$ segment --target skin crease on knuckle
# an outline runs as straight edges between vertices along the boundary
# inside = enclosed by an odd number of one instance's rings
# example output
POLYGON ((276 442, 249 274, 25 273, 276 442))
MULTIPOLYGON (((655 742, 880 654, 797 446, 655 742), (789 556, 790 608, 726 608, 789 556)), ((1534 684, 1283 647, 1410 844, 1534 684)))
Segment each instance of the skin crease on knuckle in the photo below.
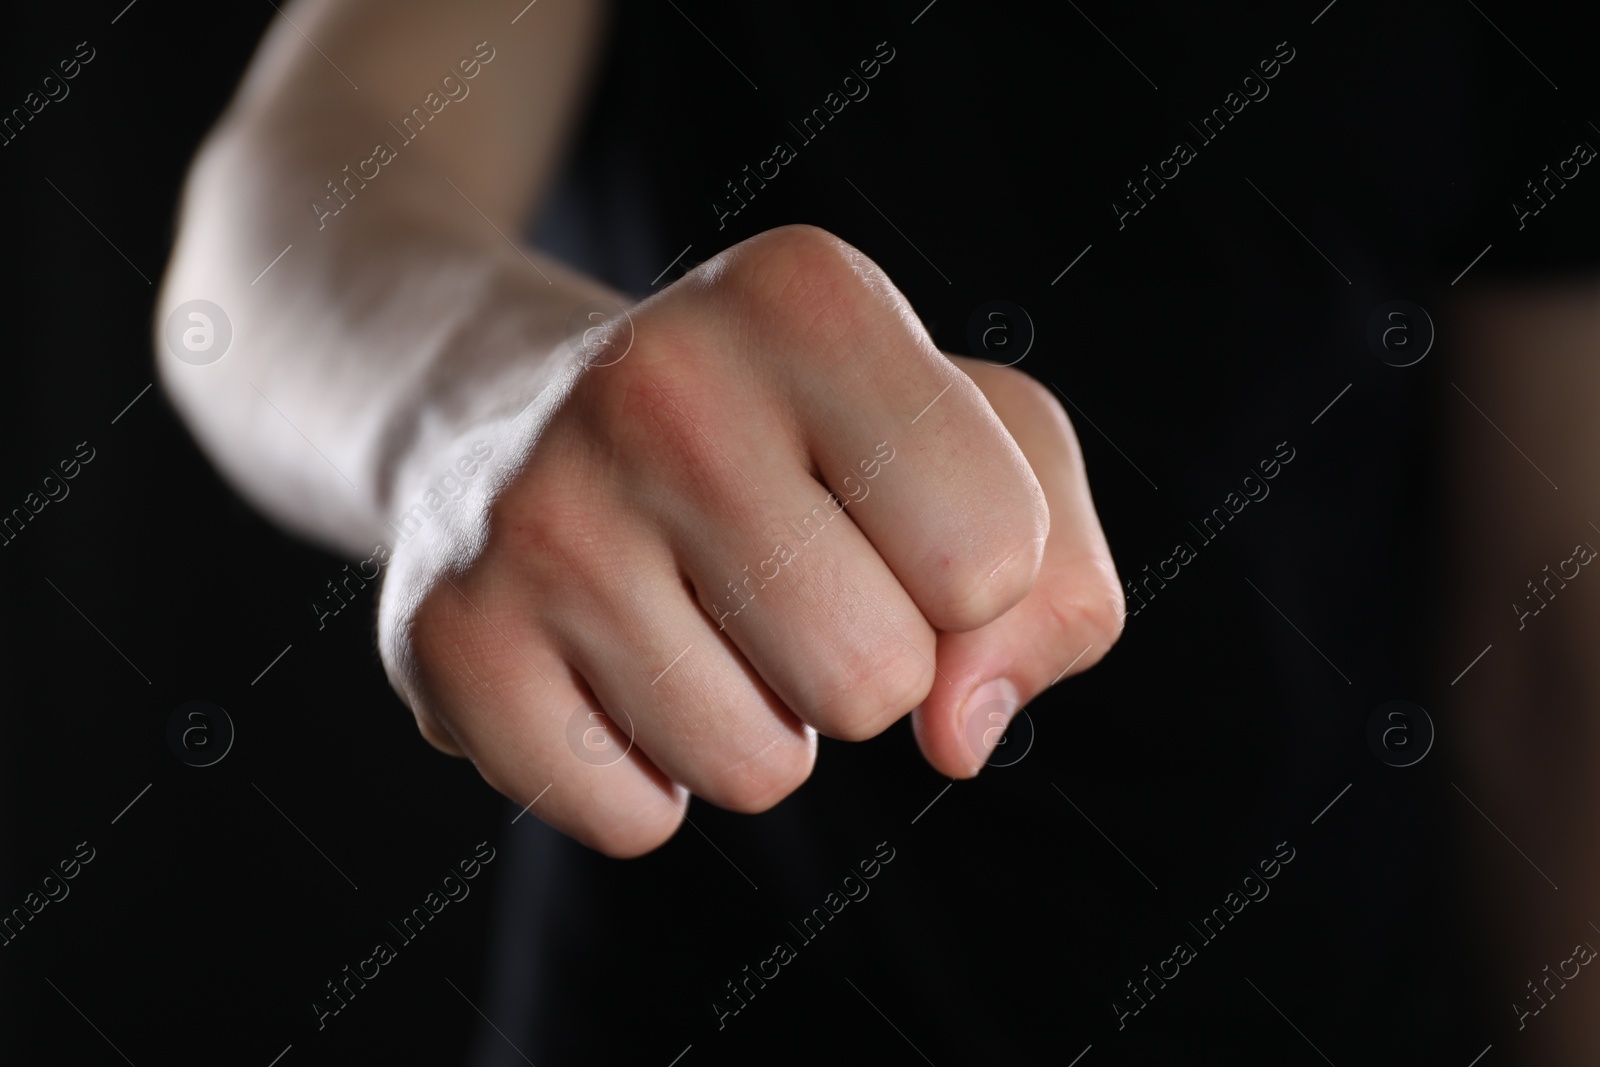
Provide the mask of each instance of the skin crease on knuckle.
MULTIPOLYGON (((587 799, 563 810, 558 828, 576 837, 584 844, 614 858, 632 858, 656 849, 676 834, 685 818, 688 804, 688 792, 676 783, 656 781, 659 771, 647 770, 644 780, 635 780, 623 789, 609 788, 604 778, 589 777, 587 799)), ((608 768, 584 768, 585 772, 599 771, 603 775, 608 768)))
MULTIPOLYGON (((667 796, 646 785, 649 795, 642 796, 638 804, 628 808, 589 805, 572 816, 553 820, 556 827, 586 846, 614 859, 636 858, 658 848, 672 837, 682 824, 683 814, 667 796)), ((514 799, 516 794, 506 793, 514 799)))
MULTIPOLYGON (((609 782, 599 777, 613 768, 575 767, 559 762, 553 772, 563 793, 553 794, 541 805, 538 817, 587 846, 614 858, 633 858, 659 847, 675 834, 683 819, 682 787, 657 785, 648 772, 644 779, 632 774, 609 782)), ((552 782, 531 770, 536 761, 516 723, 483 724, 467 756, 487 785, 522 807, 530 803, 552 782)), ((532 710, 523 714, 542 714, 532 710)))
MULTIPOLYGON (((963 516, 953 529, 930 546, 911 572, 922 590, 929 619, 941 630, 956 632, 975 630, 999 617, 1028 595, 1043 564, 1052 521, 1044 492, 1026 456, 995 410, 1011 413, 1038 408, 1040 398, 1031 380, 1017 372, 991 367, 969 359, 957 358, 947 361, 963 372, 954 382, 970 392, 969 407, 978 421, 972 424, 952 424, 949 430, 965 443, 958 483, 949 484, 950 509, 963 516)), ((919 449, 908 443, 905 451, 916 461, 919 449)), ((941 458, 934 450, 930 462, 941 458)))
MULTIPOLYGON (((1071 574, 1072 610, 1081 620, 1090 635, 1099 638, 1094 643, 1098 648, 1084 661, 1083 669, 1093 665, 1121 638, 1126 615, 1125 597, 1115 566, 1102 535, 1095 546, 1077 560, 1071 574)), ((984 368, 997 374, 1001 387, 1010 390, 1017 410, 1027 411, 1029 423, 1036 433, 1049 426, 1056 427, 1056 439, 1065 450, 1060 469, 1082 472, 1084 467, 1080 444, 1061 404, 1045 386, 1029 376, 1007 368, 984 368)))
MULTIPOLYGON (((1064 598, 1071 601, 1069 612, 1079 620, 1076 628, 1063 627, 1062 634, 1084 632, 1094 637, 1099 650, 1084 662, 1086 666, 1097 661, 1121 635, 1125 611, 1124 598, 1115 568, 1102 537, 1096 536, 1091 544, 1078 546, 1082 552, 1071 560, 1054 558, 1049 569, 1040 573, 1035 583, 1049 590, 1052 609, 1064 598)), ((1060 472, 1076 471, 1081 479, 1084 465, 1079 442, 1062 406, 1048 388, 1030 376, 1010 368, 994 366, 963 358, 959 362, 1023 431, 1023 440, 1046 441, 1062 451, 1054 469, 1060 472)), ((1071 527, 1071 516, 1062 518, 1071 527)))
POLYGON ((808 717, 828 736, 851 742, 864 741, 876 736, 924 700, 934 684, 935 674, 932 662, 933 644, 921 654, 892 633, 878 640, 878 655, 868 655, 858 651, 851 663, 842 663, 831 673, 834 680, 820 689, 808 717))
POLYGON ((629 859, 636 858, 657 849, 675 835, 682 822, 682 814, 669 816, 652 812, 639 814, 630 819, 587 822, 568 831, 582 843, 613 859, 629 859))
POLYGON ((1069 583, 1066 591, 1049 598, 1048 607, 1055 630, 1063 636, 1064 668, 1075 653, 1067 650, 1066 645, 1078 640, 1089 641, 1089 651, 1073 667, 1074 673, 1080 673, 1099 662, 1120 637, 1122 627, 1119 615, 1110 606, 1115 593, 1110 587, 1090 589, 1084 586, 1100 587, 1101 583, 1096 578, 1086 581, 1069 583))
POLYGON ((935 634, 881 563, 852 554, 815 556, 810 565, 786 578, 783 611, 759 617, 775 628, 770 634, 776 646, 788 650, 787 666, 770 679, 775 689, 801 719, 829 737, 858 740, 874 736, 916 703, 931 684, 935 634))
POLYGON ((713 801, 722 807, 744 814, 756 814, 768 810, 800 787, 810 776, 814 767, 817 746, 815 732, 807 728, 803 742, 789 736, 776 736, 759 750, 718 770, 720 798, 713 801))
POLYGON ((1101 636, 1107 649, 1119 641, 1124 629, 1126 614, 1125 596, 1114 565, 1109 559, 1098 558, 1093 561, 1098 574, 1098 587, 1095 591, 1098 595, 1090 597, 1084 609, 1093 632, 1101 636))
POLYGON ((924 576, 925 608, 930 621, 943 631, 960 632, 975 630, 995 620, 1024 599, 1036 583, 1044 561, 1050 526, 1049 508, 1035 478, 1024 462, 1021 470, 1007 469, 989 475, 984 486, 954 496, 967 511, 968 520, 956 530, 955 539, 936 543, 916 565, 915 573, 924 576))
POLYGON ((978 629, 998 618, 1024 599, 1033 588, 1039 576, 1047 533, 1038 533, 1019 544, 1010 539, 994 539, 974 552, 970 563, 956 567, 956 556, 941 548, 931 553, 926 565, 946 569, 936 610, 943 629, 952 632, 964 632, 978 629))

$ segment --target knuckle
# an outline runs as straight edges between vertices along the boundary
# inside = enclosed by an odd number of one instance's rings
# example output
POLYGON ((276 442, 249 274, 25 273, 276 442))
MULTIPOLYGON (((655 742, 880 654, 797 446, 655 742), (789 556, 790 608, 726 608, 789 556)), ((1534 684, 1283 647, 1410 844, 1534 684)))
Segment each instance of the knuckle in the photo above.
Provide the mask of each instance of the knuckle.
POLYGON ((793 224, 778 227, 759 234, 734 247, 734 261, 746 267, 750 276, 759 278, 763 273, 771 273, 770 279, 786 285, 796 273, 826 273, 851 266, 860 255, 851 245, 820 227, 803 224, 793 224))
POLYGON ((1012 530, 1029 530, 1024 538, 1008 537, 965 561, 959 561, 949 553, 942 554, 938 563, 942 571, 936 582, 930 612, 938 618, 942 628, 958 632, 976 629, 996 619, 1028 595, 1036 580, 1043 561, 1049 527, 1030 529, 1025 512, 1009 525, 1012 530))
POLYGON ((882 274, 868 258, 840 238, 814 226, 790 225, 765 232, 730 250, 727 266, 718 274, 718 283, 769 325, 797 329, 820 340, 860 335, 860 313, 882 274))
MULTIPOLYGON (((683 813, 652 786, 637 783, 603 796, 590 795, 565 808, 559 803, 549 811, 542 810, 549 800, 533 810, 537 816, 588 847, 612 858, 632 858, 653 850, 671 838, 682 822, 683 813)), ((521 807, 530 804, 544 789, 522 762, 485 761, 474 761, 480 775, 489 786, 521 807)))
POLYGON ((579 412, 586 436, 601 440, 616 440, 625 445, 631 438, 617 435, 618 430, 629 425, 628 419, 641 419, 647 427, 662 423, 668 413, 706 391, 695 384, 702 376, 715 383, 715 367, 702 365, 715 353, 715 340, 695 314, 673 314, 666 311, 642 315, 636 357, 619 366, 587 369, 575 384, 569 404, 579 412))
POLYGON ((1074 673, 1080 673, 1097 664, 1119 639, 1123 630, 1125 615, 1125 601, 1112 563, 1108 560, 1096 560, 1082 568, 1078 568, 1066 579, 1054 582, 1046 602, 1053 628, 1060 636, 1064 655, 1076 655, 1068 646, 1088 641, 1087 650, 1074 666, 1074 673))
POLYGON ((768 810, 796 790, 811 776, 815 760, 815 742, 790 735, 777 737, 754 753, 722 769, 702 794, 704 798, 720 807, 743 814, 755 814, 768 810))
POLYGON ((834 669, 826 674, 809 719, 820 732, 843 741, 860 742, 878 735, 922 701, 933 687, 934 669, 931 658, 892 636, 871 653, 860 651, 844 655, 834 669))
MULTIPOLYGON (((522 599, 510 621, 496 618, 496 626, 526 625, 527 620, 551 620, 555 607, 564 601, 615 603, 626 600, 626 575, 636 550, 635 541, 617 535, 629 526, 627 516, 613 494, 603 490, 607 477, 603 472, 574 470, 564 460, 540 461, 493 503, 480 565, 469 578, 489 590, 493 603, 504 603, 508 587, 540 594, 522 599)), ((456 580, 492 618, 496 613, 463 582, 456 580)))
POLYGON ((615 527, 599 515, 592 502, 569 500, 561 490, 532 494, 537 500, 537 507, 521 511, 516 520, 496 524, 491 535, 491 544, 514 571, 519 572, 524 585, 554 595, 561 586, 581 586, 593 575, 605 573, 607 563, 615 549, 607 535, 615 527))
POLYGON ((1094 594, 1088 597, 1085 606, 1086 621, 1093 632, 1101 636, 1108 648, 1119 640, 1124 628, 1126 616, 1126 605, 1125 596, 1113 564, 1109 560, 1097 561, 1096 572, 1098 579, 1094 584, 1094 594))
POLYGON ((565 551, 574 565, 615 543, 616 521, 631 501, 651 496, 640 488, 668 486, 674 494, 710 513, 749 520, 759 514, 737 475, 730 481, 730 411, 739 405, 730 400, 741 395, 723 376, 681 360, 653 362, 647 355, 599 386, 593 399, 586 399, 580 446, 549 457, 540 480, 541 493, 531 494, 526 508, 543 516, 542 529, 552 551, 565 551), (543 498, 554 495, 554 508, 543 498))
POLYGON ((578 824, 567 831, 583 844, 611 858, 626 859, 638 857, 661 846, 675 834, 683 821, 683 812, 658 795, 619 817, 615 814, 602 814, 592 809, 584 812, 578 824))

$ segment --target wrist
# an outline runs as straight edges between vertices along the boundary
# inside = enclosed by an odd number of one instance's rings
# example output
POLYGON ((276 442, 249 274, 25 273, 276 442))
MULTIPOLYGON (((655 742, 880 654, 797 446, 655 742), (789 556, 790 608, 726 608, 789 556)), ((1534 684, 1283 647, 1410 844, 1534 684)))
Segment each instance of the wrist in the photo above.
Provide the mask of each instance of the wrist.
MULTIPOLYGON (((451 474, 483 463, 496 470, 519 459, 527 443, 550 416, 582 367, 581 326, 573 327, 574 314, 589 306, 622 307, 621 299, 602 286, 538 256, 538 267, 506 248, 506 254, 464 266, 442 303, 427 356, 391 396, 378 448, 380 508, 386 522, 411 508, 451 474), (493 453, 486 460, 473 453, 475 448, 493 453)), ((476 484, 485 481, 480 473, 471 474, 476 484)))

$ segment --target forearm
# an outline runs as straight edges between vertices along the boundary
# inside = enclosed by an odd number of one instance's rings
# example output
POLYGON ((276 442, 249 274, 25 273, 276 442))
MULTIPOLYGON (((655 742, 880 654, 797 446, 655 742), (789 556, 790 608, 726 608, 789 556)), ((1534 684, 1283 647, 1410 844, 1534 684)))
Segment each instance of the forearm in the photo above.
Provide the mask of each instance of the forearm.
POLYGON ((540 390, 560 353, 567 313, 601 288, 527 252, 531 264, 478 219, 489 239, 470 232, 417 189, 392 189, 387 199, 353 203, 338 232, 305 232, 298 213, 284 219, 282 187, 309 186, 310 176, 287 169, 247 132, 216 141, 196 173, 184 213, 184 234, 163 292, 163 308, 200 292, 224 309, 232 322, 233 346, 217 363, 195 367, 164 354, 158 362, 168 391, 210 455, 248 497, 271 515, 303 533, 348 549, 367 547, 408 486, 426 473, 412 470, 469 423, 523 404, 540 390), (264 277, 251 282, 277 251, 294 246, 264 277))
MULTIPOLYGON (((232 327, 227 355, 204 366, 180 361, 157 339, 161 381, 207 451, 247 498, 296 531, 351 552, 370 549, 384 522, 448 462, 453 439, 478 422, 522 409, 571 359, 564 337, 569 314, 586 299, 611 296, 604 288, 514 244, 526 203, 548 179, 549 158, 495 167, 469 166, 472 151, 510 136, 517 122, 540 122, 542 109, 514 106, 528 82, 508 60, 538 63, 540 38, 520 51, 490 46, 474 80, 455 80, 470 89, 409 144, 381 115, 405 115, 405 101, 420 100, 448 66, 389 55, 369 57, 364 98, 347 87, 309 92, 285 41, 268 38, 237 101, 210 139, 191 173, 182 207, 179 236, 159 304, 158 334, 169 310, 196 296, 221 306, 232 327), (390 162, 365 166, 375 141, 392 147, 390 162), (395 75, 395 63, 430 74, 395 75)), ((352 13, 328 7, 291 11, 303 27, 323 13, 319 36, 337 42, 352 13)), ((543 126, 520 137, 548 158, 559 144, 560 117, 544 111, 543 126)), ((474 55, 472 34, 463 26, 447 54, 474 55)), ((496 155, 518 156, 516 145, 496 155)))

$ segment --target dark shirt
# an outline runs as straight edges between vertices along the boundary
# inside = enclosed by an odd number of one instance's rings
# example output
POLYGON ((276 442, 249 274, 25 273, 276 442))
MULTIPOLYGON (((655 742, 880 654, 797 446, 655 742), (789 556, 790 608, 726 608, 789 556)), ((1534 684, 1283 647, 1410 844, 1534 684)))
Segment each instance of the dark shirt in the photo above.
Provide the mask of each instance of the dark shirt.
MULTIPOLYGON (((1414 1062, 1478 1017, 1453 855, 1443 843, 1447 755, 1402 770, 1380 763, 1366 737, 1373 710, 1393 698, 1447 707, 1434 659, 1438 542, 1433 404, 1449 380, 1449 337, 1412 366, 1367 335, 1393 300, 1434 310, 1469 283, 1593 270, 1597 192, 1577 144, 1600 140, 1551 83, 1471 7, 1288 9, 1263 3, 1161 7, 978 5, 736 3, 621 3, 604 73, 566 177, 538 232, 545 246, 636 296, 656 291, 726 246, 785 222, 810 222, 841 235, 887 269, 945 351, 970 354, 969 322, 990 299, 1025 307, 1037 337, 1020 367, 1058 390, 1082 440, 1098 508, 1130 597, 1126 636, 1100 667, 1035 699, 1010 738, 1026 756, 955 787, 922 764, 905 722, 867 745, 823 744, 814 780, 769 814, 731 817, 699 802, 672 843, 637 862, 607 862, 525 818, 509 834, 490 1016, 536 1062, 672 1062, 810 1062, 862 1056, 950 1062, 1070 1061, 1088 1046, 1118 1062, 1174 1062, 1215 1047, 1246 1063, 1306 1052, 1266 997, 1337 1062, 1414 1062), (800 926, 883 841, 896 857, 812 939, 800 926)), ((521 1062, 492 1035, 479 1051, 481 1064, 521 1062)), ((1579 71, 1577 52, 1548 47, 1553 75, 1579 71)), ((1403 326, 1425 348, 1427 325, 1408 311, 1403 326)))

